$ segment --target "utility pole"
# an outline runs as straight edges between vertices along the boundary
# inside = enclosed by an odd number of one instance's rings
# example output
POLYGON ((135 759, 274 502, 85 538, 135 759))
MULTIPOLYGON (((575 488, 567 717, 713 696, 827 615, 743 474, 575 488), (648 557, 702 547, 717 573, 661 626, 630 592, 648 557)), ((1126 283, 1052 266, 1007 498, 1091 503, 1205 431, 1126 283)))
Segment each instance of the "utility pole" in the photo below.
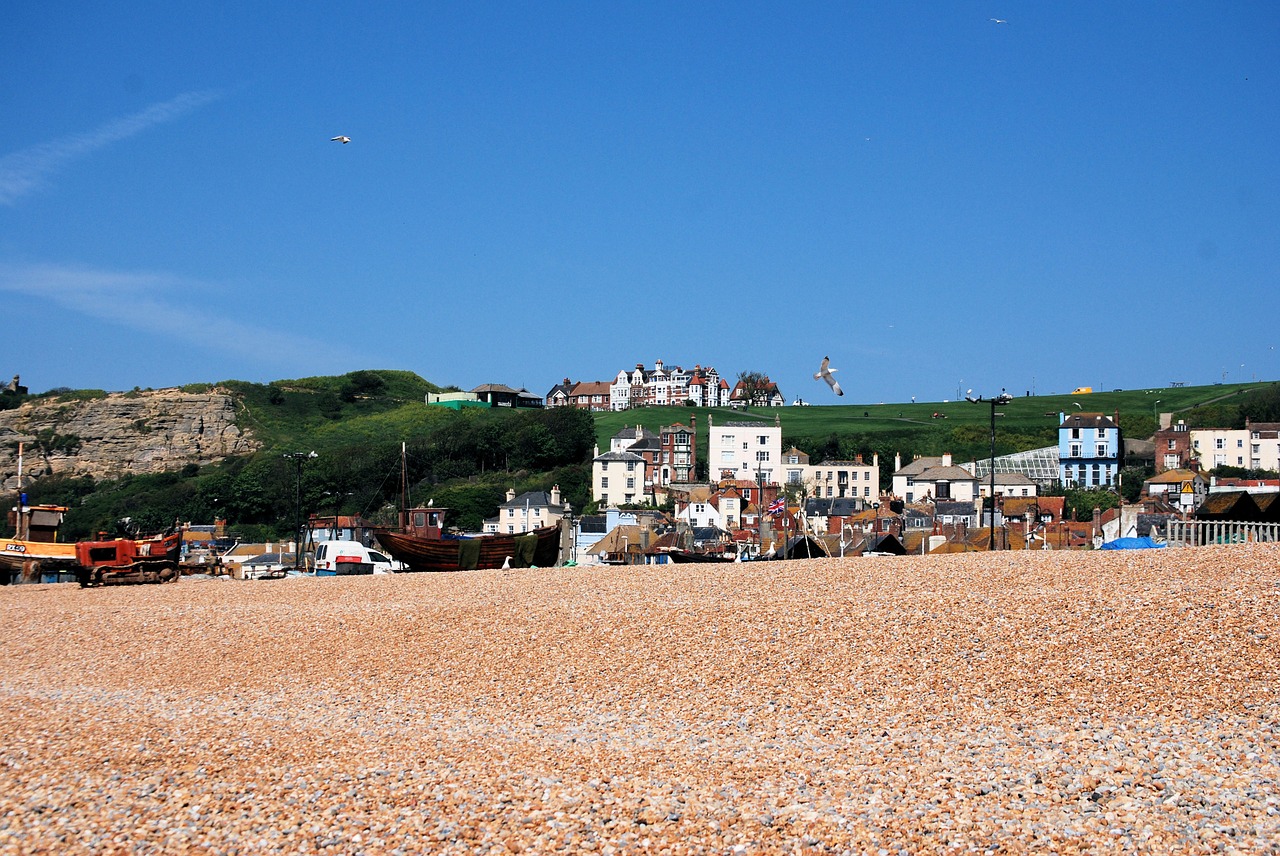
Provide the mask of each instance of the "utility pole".
MULTIPOLYGON (((991 506, 989 525, 989 551, 995 551, 995 525, 996 505, 995 482, 995 465, 996 407, 1006 405, 1013 399, 1003 388, 1001 394, 990 400, 986 400, 990 405, 991 410, 990 433, 990 461, 989 490, 991 506)), ((985 400, 981 395, 973 399, 970 389, 965 399, 972 403, 981 403, 985 400)))
POLYGON ((303 526, 301 496, 301 479, 303 463, 307 460, 317 458, 317 454, 314 450, 306 453, 300 452, 284 453, 282 457, 293 460, 296 464, 295 533, 296 540, 295 547, 295 571, 300 568, 302 549, 302 536, 303 526))

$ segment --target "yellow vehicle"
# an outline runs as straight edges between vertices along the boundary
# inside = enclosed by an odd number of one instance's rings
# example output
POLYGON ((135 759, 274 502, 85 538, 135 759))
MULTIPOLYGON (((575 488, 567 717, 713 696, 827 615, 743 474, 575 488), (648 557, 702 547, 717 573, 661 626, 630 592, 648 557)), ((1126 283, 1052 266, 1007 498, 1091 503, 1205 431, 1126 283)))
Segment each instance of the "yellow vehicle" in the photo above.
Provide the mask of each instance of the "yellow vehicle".
POLYGON ((1087 394, 1094 392, 1093 391, 1092 387, 1082 387, 1084 386, 1075 388, 1070 394, 1072 395, 1087 394))

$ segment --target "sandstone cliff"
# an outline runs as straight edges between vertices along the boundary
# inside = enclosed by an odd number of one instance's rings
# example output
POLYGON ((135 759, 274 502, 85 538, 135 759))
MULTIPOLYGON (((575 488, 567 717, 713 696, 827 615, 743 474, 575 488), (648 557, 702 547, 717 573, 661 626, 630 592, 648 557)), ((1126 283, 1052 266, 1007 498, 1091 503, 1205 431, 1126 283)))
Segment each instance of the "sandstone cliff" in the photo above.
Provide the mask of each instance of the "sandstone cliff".
POLYGON ((18 440, 26 440, 23 465, 24 477, 38 477, 52 473, 101 478, 178 469, 188 464, 205 464, 256 450, 261 444, 236 425, 237 398, 227 392, 187 393, 174 388, 143 392, 115 393, 89 400, 42 399, 28 402, 15 410, 0 411, 0 478, 6 491, 17 490, 18 440))

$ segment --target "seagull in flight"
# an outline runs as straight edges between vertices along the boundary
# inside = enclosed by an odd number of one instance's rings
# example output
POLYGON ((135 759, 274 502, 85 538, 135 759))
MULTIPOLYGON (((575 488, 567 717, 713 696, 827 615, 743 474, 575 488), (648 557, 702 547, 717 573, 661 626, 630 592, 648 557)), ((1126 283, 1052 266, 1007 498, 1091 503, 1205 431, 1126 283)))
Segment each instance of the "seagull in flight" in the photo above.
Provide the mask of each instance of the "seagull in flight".
POLYGON ((990 18, 989 21, 999 24, 1007 24, 1008 22, 1006 19, 990 18))
POLYGON ((829 357, 825 356, 821 362, 819 371, 813 375, 815 380, 824 380, 831 388, 837 396, 843 396, 843 392, 839 384, 833 376, 833 372, 838 371, 838 369, 832 369, 829 365, 829 357))
POLYGON ((352 141, 350 137, 341 135, 339 136, 331 137, 331 141, 335 141, 344 144, 344 145, 352 141))

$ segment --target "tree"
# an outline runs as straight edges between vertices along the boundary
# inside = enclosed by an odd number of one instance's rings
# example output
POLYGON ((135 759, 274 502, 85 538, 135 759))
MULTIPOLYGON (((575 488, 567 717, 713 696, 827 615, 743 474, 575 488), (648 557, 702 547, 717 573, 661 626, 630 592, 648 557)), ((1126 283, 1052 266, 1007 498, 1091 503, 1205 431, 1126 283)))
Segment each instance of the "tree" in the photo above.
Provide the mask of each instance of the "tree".
POLYGON ((759 403, 756 398, 767 391, 768 380, 766 375, 757 371, 744 371, 739 373, 738 380, 740 391, 740 398, 746 405, 753 405, 759 403))
POLYGON ((1119 495, 1111 491, 1103 489, 1068 489, 1065 493, 1065 504, 1067 514, 1074 520, 1078 522, 1086 522, 1092 519, 1093 512, 1096 507, 1103 512, 1120 504, 1120 499, 1119 495))

